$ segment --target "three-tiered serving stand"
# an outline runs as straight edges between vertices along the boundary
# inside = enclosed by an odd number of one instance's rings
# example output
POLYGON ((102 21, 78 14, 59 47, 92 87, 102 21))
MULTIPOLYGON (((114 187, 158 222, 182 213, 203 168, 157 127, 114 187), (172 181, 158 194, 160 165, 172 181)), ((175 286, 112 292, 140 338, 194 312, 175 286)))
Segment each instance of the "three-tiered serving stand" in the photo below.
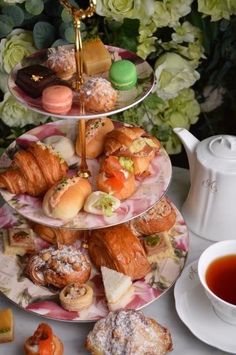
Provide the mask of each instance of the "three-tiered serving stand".
MULTIPOLYGON (((6 222, 2 227, 7 228, 12 225, 26 225, 28 220, 52 227, 85 230, 104 228, 114 225, 124 223, 144 213, 159 201, 166 192, 171 179, 172 168, 169 156, 162 147, 152 162, 150 168, 150 176, 141 181, 137 181, 137 190, 129 199, 122 201, 119 209, 110 217, 95 215, 81 211, 74 219, 67 222, 45 216, 42 211, 42 200, 25 195, 14 195, 2 190, 1 194, 7 203, 0 212, 6 222)), ((94 178, 99 170, 99 163, 98 159, 86 160, 85 131, 86 120, 92 118, 99 118, 112 115, 127 109, 142 101, 152 91, 154 84, 154 74, 150 65, 135 54, 120 48, 107 46, 113 61, 121 59, 128 59, 136 65, 138 76, 138 82, 135 88, 124 92, 118 92, 117 106, 112 111, 99 113, 85 112, 82 106, 73 106, 70 112, 65 116, 55 115, 59 120, 35 128, 21 136, 14 142, 10 146, 0 159, 0 167, 7 167, 11 164, 10 152, 20 146, 24 147, 36 140, 41 140, 56 135, 66 136, 75 142, 77 131, 77 124, 79 120, 79 135, 82 139, 83 147, 81 160, 75 155, 69 160, 68 165, 79 167, 77 174, 89 179, 96 190, 94 178)), ((102 317, 108 312, 104 295, 101 276, 95 268, 91 275, 90 282, 94 284, 95 294, 93 305, 88 309, 77 314, 63 310, 59 305, 57 293, 35 285, 27 278, 22 282, 19 276, 20 268, 16 259, 0 253, 0 290, 11 300, 26 310, 41 314, 48 318, 78 322, 87 321, 93 321, 102 317), (57 307, 59 311, 52 314, 51 309, 57 307), (6 269, 8 274, 6 278, 6 269)), ((188 248, 188 234, 186 226, 181 215, 174 205, 177 216, 175 225, 171 231, 171 237, 175 236, 175 243, 176 259, 165 259, 152 265, 152 271, 145 279, 134 282, 135 295, 129 304, 129 308, 140 309, 153 301, 170 288, 184 267, 188 248)), ((77 74, 73 84, 74 90, 78 91, 83 82, 83 53, 80 32, 80 20, 88 16, 92 16, 95 9, 96 0, 90 0, 87 9, 79 9, 73 6, 66 0, 59 1, 70 11, 73 17, 76 37, 75 48, 77 74)), ((20 90, 15 83, 16 72, 22 67, 35 63, 43 63, 47 54, 47 50, 42 50, 25 59, 14 68, 9 79, 9 88, 12 94, 24 105, 33 110, 48 115, 52 115, 41 107, 41 99, 32 99, 20 90)), ((103 73, 104 78, 108 78, 108 73, 103 73)), ((122 123, 114 122, 117 127, 122 123)))

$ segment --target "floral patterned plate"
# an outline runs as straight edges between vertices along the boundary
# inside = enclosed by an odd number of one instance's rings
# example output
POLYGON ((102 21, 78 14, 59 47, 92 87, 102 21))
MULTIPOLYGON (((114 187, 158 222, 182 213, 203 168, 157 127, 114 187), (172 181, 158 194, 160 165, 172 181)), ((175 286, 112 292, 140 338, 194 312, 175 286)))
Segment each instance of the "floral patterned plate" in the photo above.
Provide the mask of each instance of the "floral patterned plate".
MULTIPOLYGON (((51 319, 72 322, 87 322, 94 321, 107 315, 108 311, 106 303, 102 281, 100 273, 93 267, 90 279, 90 283, 93 287, 95 296, 92 305, 87 309, 80 312, 70 312, 63 309, 60 305, 57 292, 53 292, 46 288, 34 285, 29 279, 24 276, 20 257, 4 255, 2 248, 2 238, 0 238, 0 291, 9 299, 23 309, 51 319)), ((175 225, 167 232, 173 246, 171 253, 165 254, 155 260, 152 261, 152 271, 143 279, 138 280, 133 283, 135 289, 135 293, 131 298, 129 303, 125 308, 137 309, 141 309, 157 299, 169 289, 179 277, 186 261, 189 245, 189 239, 187 227, 180 213, 174 205, 172 204, 177 216, 175 225)), ((16 226, 27 226, 27 222, 9 206, 5 203, 0 209, 0 228, 7 229, 16 226)), ((37 236, 35 241, 39 250, 49 245, 37 236)), ((81 248, 78 241, 76 247, 81 248)))
MULTIPOLYGON (((65 115, 53 114, 46 111, 42 108, 41 98, 34 99, 29 96, 15 84, 15 80, 17 71, 22 68, 34 64, 44 64, 47 57, 47 49, 39 51, 26 58, 14 68, 9 77, 8 85, 10 91, 15 98, 30 109, 46 115, 62 118, 86 118, 103 117, 104 115, 112 115, 132 107, 146 98, 153 88, 154 84, 154 75, 152 67, 145 61, 134 53, 117 47, 107 46, 108 49, 111 55, 112 61, 116 61, 120 59, 127 59, 131 61, 136 65, 138 80, 135 87, 127 91, 118 91, 118 99, 115 107, 112 111, 98 113, 88 112, 84 115, 81 114, 79 106, 73 104, 71 111, 65 115)), ((108 71, 100 75, 107 79, 108 79, 108 71)))
MULTIPOLYGON (((162 196, 165 192, 170 182, 172 171, 171 163, 169 157, 163 147, 153 160, 150 167, 150 176, 141 181, 136 181, 137 185, 136 192, 128 199, 122 202, 119 208, 111 217, 100 216, 84 212, 80 212, 75 218, 67 222, 62 220, 48 217, 42 212, 42 198, 38 198, 32 197, 26 194, 16 195, 10 193, 5 190, 1 189, 0 192, 7 203, 16 210, 23 216, 28 219, 42 224, 54 227, 60 227, 72 229, 95 229, 123 223, 143 213, 154 205, 162 196)), ((76 128, 77 121, 73 120, 60 120, 53 123, 42 125, 29 131, 18 138, 9 147, 0 159, 0 168, 6 168, 10 165, 12 155, 19 147, 26 148, 32 141, 43 140, 48 137, 56 135, 66 136, 75 142, 76 136, 76 128)), ((91 182, 94 190, 96 189, 95 184, 95 178, 98 173, 99 167, 99 163, 98 159, 88 159, 88 165, 92 175, 91 182)), ((72 166, 79 162, 79 157, 75 154, 67 163, 72 166)), ((121 123, 116 124, 121 126, 121 123)))

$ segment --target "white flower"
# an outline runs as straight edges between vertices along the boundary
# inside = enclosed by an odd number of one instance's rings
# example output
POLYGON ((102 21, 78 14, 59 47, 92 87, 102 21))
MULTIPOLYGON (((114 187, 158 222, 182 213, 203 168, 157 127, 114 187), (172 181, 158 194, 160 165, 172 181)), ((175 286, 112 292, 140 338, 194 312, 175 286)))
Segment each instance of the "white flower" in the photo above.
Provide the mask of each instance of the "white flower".
POLYGON ((0 71, 0 90, 4 93, 6 93, 8 90, 8 74, 5 73, 0 71))
POLYGON ((122 22, 124 18, 136 19, 135 18, 142 20, 142 22, 147 22, 152 14, 154 7, 154 0, 97 0, 96 11, 97 14, 111 18, 122 22))
POLYGON ((187 21, 184 22, 184 23, 174 27, 175 33, 172 34, 172 40, 177 43, 188 42, 193 43, 195 39, 196 38, 200 38, 201 31, 200 30, 200 29, 194 26, 190 23, 187 21))
POLYGON ((38 113, 28 109, 20 103, 11 95, 9 91, 5 93, 4 98, 2 102, 0 102, 0 116, 3 122, 7 125, 11 127, 23 127, 28 124, 38 124, 46 121, 47 117, 38 113))
POLYGON ((3 0, 3 3, 10 4, 10 5, 18 3, 22 3, 26 1, 24 0, 3 0))
POLYGON ((176 97, 182 89, 191 87, 200 77, 199 73, 193 69, 190 63, 179 55, 174 53, 166 53, 160 57, 157 61, 155 65, 155 70, 156 84, 155 90, 158 96, 162 98, 163 100, 167 100, 176 97))

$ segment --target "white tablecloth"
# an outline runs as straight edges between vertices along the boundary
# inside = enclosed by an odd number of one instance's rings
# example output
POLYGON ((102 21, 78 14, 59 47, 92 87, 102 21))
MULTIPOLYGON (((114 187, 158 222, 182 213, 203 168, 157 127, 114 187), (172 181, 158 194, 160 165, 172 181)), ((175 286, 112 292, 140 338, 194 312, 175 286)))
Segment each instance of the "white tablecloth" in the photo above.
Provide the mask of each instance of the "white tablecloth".
MULTIPOLYGON (((31 335, 35 330, 40 322, 44 321, 51 325, 55 334, 59 336, 64 343, 65 355, 88 354, 84 349, 83 344, 87 334, 93 326, 93 323, 83 323, 77 324, 64 322, 52 321, 40 317, 31 313, 28 313, 17 307, 0 294, 0 308, 5 308, 9 307, 13 310, 15 322, 15 338, 13 342, 5 344, 0 344, 0 355, 18 355, 23 354, 22 347, 25 339, 31 335)), ((209 346, 197 339, 181 321, 176 313, 173 292, 173 286, 171 289, 150 305, 143 309, 145 315, 153 317, 161 324, 167 326, 170 330, 172 336, 174 348, 170 355, 218 355, 226 353, 209 346)), ((173 167, 173 177, 169 188, 167 194, 180 210, 189 188, 189 170, 173 167)), ((198 237, 190 232, 190 249, 187 261, 187 264, 198 258, 201 253, 211 242, 198 237)))

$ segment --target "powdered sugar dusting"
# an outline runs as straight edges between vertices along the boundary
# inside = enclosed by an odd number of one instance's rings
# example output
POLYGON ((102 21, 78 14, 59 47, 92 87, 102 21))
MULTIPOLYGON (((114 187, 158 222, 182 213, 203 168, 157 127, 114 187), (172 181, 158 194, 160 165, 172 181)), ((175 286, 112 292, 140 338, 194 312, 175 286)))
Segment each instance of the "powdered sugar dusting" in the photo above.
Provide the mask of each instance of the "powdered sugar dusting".
POLYGON ((75 52, 73 48, 68 48, 64 46, 59 46, 56 48, 49 48, 48 51, 48 55, 47 64, 50 68, 55 70, 56 71, 60 69, 60 70, 64 71, 73 69, 75 71, 76 69, 75 52))
POLYGON ((161 326, 156 322, 146 317, 140 312, 133 310, 123 310, 118 312, 110 312, 106 318, 102 319, 96 323, 93 330, 88 334, 87 343, 90 349, 96 349, 100 354, 100 352, 106 355, 114 354, 115 355, 137 355, 141 354, 158 355, 164 355, 172 348, 172 342, 168 330, 161 326))

